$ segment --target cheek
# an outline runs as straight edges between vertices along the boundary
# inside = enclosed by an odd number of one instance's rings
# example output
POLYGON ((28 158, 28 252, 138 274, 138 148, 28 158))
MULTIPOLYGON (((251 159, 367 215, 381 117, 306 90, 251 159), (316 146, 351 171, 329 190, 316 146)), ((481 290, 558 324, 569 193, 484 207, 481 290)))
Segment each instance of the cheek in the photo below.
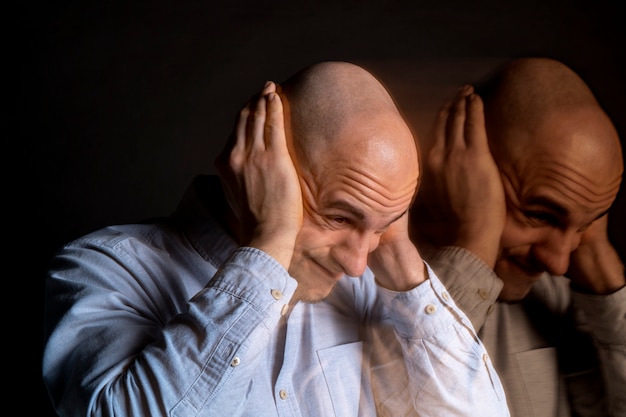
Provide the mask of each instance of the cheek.
POLYGON ((296 241, 296 251, 305 251, 307 250, 330 245, 334 239, 334 233, 313 220, 306 215, 303 220, 303 224, 296 241))
POLYGON ((521 224, 513 219, 509 216, 506 221, 500 241, 500 245, 501 249, 505 250, 522 246, 530 245, 533 243, 535 232, 534 228, 521 224))

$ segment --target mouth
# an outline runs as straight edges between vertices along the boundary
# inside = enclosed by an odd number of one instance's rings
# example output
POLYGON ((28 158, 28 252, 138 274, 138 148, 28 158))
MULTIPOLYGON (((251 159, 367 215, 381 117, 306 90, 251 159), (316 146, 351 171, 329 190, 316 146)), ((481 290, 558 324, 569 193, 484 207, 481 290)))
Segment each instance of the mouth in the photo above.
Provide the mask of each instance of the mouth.
POLYGON ((322 275, 329 278, 330 279, 335 282, 339 280, 343 275, 343 273, 338 272, 334 272, 316 261, 317 260, 312 260, 319 270, 322 271, 322 275))

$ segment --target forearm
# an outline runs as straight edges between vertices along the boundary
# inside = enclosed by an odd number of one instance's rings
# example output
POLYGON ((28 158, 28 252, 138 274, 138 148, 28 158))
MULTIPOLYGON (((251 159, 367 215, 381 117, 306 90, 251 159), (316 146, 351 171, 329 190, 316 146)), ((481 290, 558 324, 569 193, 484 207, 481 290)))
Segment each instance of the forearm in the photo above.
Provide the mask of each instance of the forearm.
POLYGON ((606 296, 592 295, 574 292, 573 296, 575 304, 583 311, 586 322, 594 337, 607 394, 610 416, 620 416, 626 414, 626 398, 624 394, 626 390, 626 287, 606 296))
MULTIPOLYGON (((411 240, 406 229, 405 223, 402 223, 391 237, 383 235, 377 249, 369 255, 368 264, 375 275, 377 284, 389 290, 396 291, 409 291, 421 284, 428 277, 425 268, 422 258, 415 245, 411 240)), ((405 221, 408 214, 405 214, 405 221)))
POLYGON ((465 416, 470 415, 493 416, 509 416, 503 388, 484 347, 468 319, 449 296, 446 289, 432 271, 428 268, 429 279, 411 291, 398 293, 382 290, 402 352, 408 377, 408 386, 401 388, 410 390, 407 395, 419 415, 434 415, 465 416))
POLYGON ((477 332, 481 329, 488 315, 494 307, 503 285, 502 281, 488 265, 470 251, 459 247, 447 246, 424 250, 424 258, 432 268, 443 283, 457 305, 468 316, 477 332))
POLYGON ((605 295, 610 294, 626 286, 626 281, 624 265, 614 247, 607 240, 596 244, 581 245, 572 256, 572 265, 566 276, 572 280, 573 285, 577 290, 591 294, 605 295))
POLYGON ((207 287, 201 290, 186 305, 166 296, 172 305, 153 298, 141 300, 127 298, 123 286, 136 280, 121 278, 125 272, 109 264, 107 276, 75 280, 65 271, 59 270, 50 277, 48 290, 62 310, 49 311, 52 322, 46 324, 53 330, 46 344, 43 371, 56 408, 61 416, 93 416, 136 415, 170 416, 174 408, 220 406, 220 387, 235 372, 243 397, 257 360, 267 344, 269 333, 280 317, 280 309, 293 292, 295 285, 280 266, 266 256, 247 249, 239 252, 224 265, 207 287), (273 286, 271 279, 250 285, 256 279, 246 267, 251 257, 268 258, 264 275, 277 277, 273 286), (267 285, 283 292, 285 299, 276 300, 267 285), (235 357, 239 358, 240 366, 231 366, 235 357))

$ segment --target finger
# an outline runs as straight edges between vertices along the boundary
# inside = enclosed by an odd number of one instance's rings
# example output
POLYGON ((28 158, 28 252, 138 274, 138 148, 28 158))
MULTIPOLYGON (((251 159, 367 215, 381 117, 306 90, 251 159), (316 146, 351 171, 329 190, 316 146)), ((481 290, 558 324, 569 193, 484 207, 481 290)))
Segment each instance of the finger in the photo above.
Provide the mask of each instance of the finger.
POLYGON ((267 112, 264 135, 266 148, 268 149, 282 146, 286 146, 286 137, 285 133, 283 109, 281 98, 276 92, 270 92, 267 96, 267 112))
POLYGON ((446 144, 449 148, 460 147, 465 147, 465 134, 466 104, 466 97, 473 90, 472 86, 467 85, 458 90, 458 92, 451 107, 451 112, 448 118, 446 128, 446 144))
POLYGON ((488 150, 488 143, 484 115, 484 108, 482 100, 477 94, 470 94, 466 100, 466 108, 467 116, 465 121, 466 141, 468 147, 473 147, 477 149, 488 150))
POLYGON ((246 140, 246 130, 247 122, 250 111, 250 102, 248 102, 238 113, 233 129, 224 147, 220 153, 216 158, 214 162, 215 166, 219 171, 223 171, 228 166, 232 164, 237 165, 241 160, 242 155, 244 155, 246 140))
POLYGON ((253 105, 252 110, 248 116, 247 122, 246 143, 249 149, 265 149, 264 134, 264 128, 266 117, 266 97, 262 95, 258 97, 253 105))
POLYGON ((256 103, 258 103, 259 99, 267 95, 267 94, 276 90, 276 86, 274 82, 270 81, 266 81, 262 89, 258 92, 253 95, 246 104, 245 108, 247 106, 251 113, 254 111, 256 103))
POLYGON ((432 151, 440 151, 445 149, 446 137, 446 126, 449 115, 452 102, 448 100, 444 105, 437 114, 433 129, 433 142, 432 151))
POLYGON ((266 81, 266 82, 263 89, 261 93, 262 96, 265 96, 270 93, 275 92, 276 92, 276 85, 274 82, 270 81, 266 81))
POLYGON ((236 146, 241 149, 245 149, 246 144, 250 143, 253 139, 252 130, 254 114, 257 110, 258 105, 261 98, 270 91, 275 90, 275 85, 270 81, 266 81, 261 91, 252 96, 240 111, 239 114, 235 130, 236 142, 236 146))
POLYGON ((247 127, 248 123, 248 119, 251 113, 251 102, 248 102, 245 107, 240 110, 235 129, 235 148, 245 149, 247 127))
POLYGON ((464 146, 464 139, 463 139, 465 115, 465 99, 457 96, 451 106, 450 112, 446 121, 445 138, 446 144, 446 148, 449 149, 461 146, 464 146))

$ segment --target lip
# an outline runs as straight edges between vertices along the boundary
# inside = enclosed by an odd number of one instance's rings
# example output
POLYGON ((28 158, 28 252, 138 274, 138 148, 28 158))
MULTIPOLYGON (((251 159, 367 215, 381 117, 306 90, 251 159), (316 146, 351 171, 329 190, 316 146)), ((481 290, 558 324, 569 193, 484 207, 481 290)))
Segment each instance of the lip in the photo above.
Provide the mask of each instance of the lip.
POLYGON ((334 272, 328 269, 321 264, 314 260, 313 259, 313 263, 322 271, 323 271, 323 275, 333 280, 334 281, 338 281, 343 275, 343 273, 334 272))

